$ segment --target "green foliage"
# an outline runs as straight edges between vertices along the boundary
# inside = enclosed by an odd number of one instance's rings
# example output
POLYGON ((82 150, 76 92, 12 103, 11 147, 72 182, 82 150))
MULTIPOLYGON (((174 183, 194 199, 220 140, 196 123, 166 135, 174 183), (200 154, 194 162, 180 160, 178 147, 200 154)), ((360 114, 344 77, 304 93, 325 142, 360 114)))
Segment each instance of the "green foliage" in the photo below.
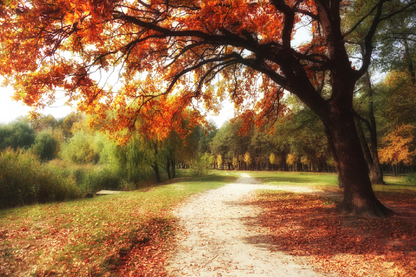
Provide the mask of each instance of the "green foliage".
POLYGON ((93 168, 95 170, 87 171, 81 178, 79 186, 82 191, 87 192, 92 192, 94 193, 100 190, 106 189, 107 190, 117 190, 121 189, 122 179, 118 172, 113 170, 106 166, 98 166, 93 168))
POLYGON ((30 124, 33 129, 37 132, 45 131, 47 130, 56 129, 58 126, 58 120, 57 120, 51 115, 41 115, 34 119, 32 119, 30 120, 30 124))
POLYGON ((31 128, 27 122, 18 121, 5 125, 0 125, 0 150, 9 147, 15 150, 18 148, 28 148, 34 143, 35 139, 35 131, 31 128))
POLYGON ((233 165, 235 169, 236 169, 239 163, 238 158, 237 157, 233 157, 232 162, 233 165))
POLYGON ((207 153, 203 153, 205 154, 200 154, 190 165, 190 169, 192 176, 200 176, 208 174, 208 173, 210 169, 211 162, 211 158, 209 154, 207 153))
POLYGON ((160 155, 156 154, 150 146, 139 136, 135 135, 131 139, 125 146, 112 145, 114 146, 107 145, 106 156, 107 160, 107 164, 110 163, 113 168, 117 168, 125 180, 137 183, 142 182, 149 179, 152 171, 151 164, 160 162, 160 155))
POLYGON ((7 149, 0 153, 0 208, 12 207, 20 205, 58 201, 75 198, 79 196, 79 191, 73 179, 66 176, 63 171, 58 168, 41 163, 34 154, 20 150, 7 149))
POLYGON ((61 149, 61 154, 64 160, 75 163, 79 164, 95 162, 98 162, 99 158, 99 154, 94 151, 94 142, 95 138, 93 135, 83 132, 77 132, 74 136, 61 146, 62 150, 61 149))
POLYGON ((42 132, 36 134, 35 142, 31 149, 34 154, 39 156, 41 160, 51 160, 58 157, 58 148, 59 147, 58 142, 49 131, 42 131, 42 132))
POLYGON ((416 173, 411 173, 409 174, 408 174, 406 178, 406 182, 412 185, 416 185, 416 173))

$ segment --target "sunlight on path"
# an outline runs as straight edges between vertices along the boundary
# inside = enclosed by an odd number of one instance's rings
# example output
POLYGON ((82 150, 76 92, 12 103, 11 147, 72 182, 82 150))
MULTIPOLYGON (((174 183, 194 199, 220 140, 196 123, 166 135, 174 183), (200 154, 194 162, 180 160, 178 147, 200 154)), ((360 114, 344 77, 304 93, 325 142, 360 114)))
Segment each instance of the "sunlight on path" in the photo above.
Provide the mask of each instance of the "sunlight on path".
POLYGON ((298 259, 280 252, 269 252, 270 247, 267 236, 262 234, 257 223, 256 217, 259 212, 253 205, 242 205, 244 199, 252 194, 256 189, 277 189, 273 186, 261 185, 258 180, 252 178, 244 172, 241 178, 232 184, 194 196, 176 211, 176 215, 180 218, 180 224, 184 232, 178 236, 178 246, 177 253, 173 256, 168 268, 170 272, 179 276, 323 276, 314 272, 298 259))

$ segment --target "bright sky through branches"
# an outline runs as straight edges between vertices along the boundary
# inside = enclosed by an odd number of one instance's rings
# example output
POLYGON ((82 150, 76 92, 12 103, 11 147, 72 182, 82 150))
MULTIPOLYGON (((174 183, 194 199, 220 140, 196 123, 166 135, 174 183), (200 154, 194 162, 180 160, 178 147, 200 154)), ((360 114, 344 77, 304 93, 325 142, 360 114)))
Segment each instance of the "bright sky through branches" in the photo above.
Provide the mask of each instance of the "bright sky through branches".
MULTIPOLYGON (((6 124, 22 116, 27 116, 30 108, 19 102, 11 100, 11 96, 13 95, 13 89, 9 87, 0 87, 0 124, 6 124)), ((57 95, 57 102, 41 111, 40 112, 46 115, 51 114, 57 119, 62 118, 69 114, 70 112, 75 110, 70 107, 65 105, 65 100, 61 94, 61 96, 57 95)), ((234 117, 233 104, 227 101, 223 101, 223 108, 218 116, 208 116, 208 120, 214 121, 217 127, 221 127, 223 123, 234 117)), ((299 45, 305 43, 311 39, 311 33, 307 23, 301 21, 297 26, 296 34, 293 41, 293 45, 299 45)), ((0 75, 0 83, 2 79, 0 75)))

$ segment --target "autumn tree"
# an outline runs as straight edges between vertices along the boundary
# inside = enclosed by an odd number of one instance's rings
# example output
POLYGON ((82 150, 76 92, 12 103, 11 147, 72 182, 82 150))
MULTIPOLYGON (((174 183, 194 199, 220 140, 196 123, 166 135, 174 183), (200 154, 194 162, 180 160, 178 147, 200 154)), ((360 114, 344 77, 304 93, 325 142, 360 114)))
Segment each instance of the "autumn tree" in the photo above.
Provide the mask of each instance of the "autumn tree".
MULTIPOLYGON (((105 125, 120 143, 125 143, 130 137, 119 130, 132 129, 137 118, 145 118, 147 123, 140 126, 140 132, 167 137, 171 128, 181 129, 180 120, 176 115, 199 100, 207 110, 217 111, 227 94, 236 105, 237 115, 244 118, 243 128, 253 121, 260 125, 267 121, 274 121, 285 110, 279 101, 285 89, 296 95, 323 121, 339 162, 340 174, 345 183, 344 199, 340 206, 344 212, 382 216, 388 215, 391 211, 383 206, 374 195, 355 126, 352 102, 355 83, 368 70, 373 50, 372 40, 380 23, 414 6, 416 1, 393 1, 379 0, 351 10, 350 1, 328 0, 271 0, 267 1, 181 0, 124 1, 120 0, 56 0, 8 0, 0 5, 0 72, 15 89, 15 98, 39 109, 54 100, 56 89, 64 89, 70 101, 76 102, 80 111, 96 114, 96 121, 104 120, 108 109, 117 110, 117 115, 105 125), (369 22, 363 37, 364 52, 359 68, 352 67, 346 47, 349 37, 365 22, 369 22), (309 23, 313 34, 312 39, 300 48, 291 42, 300 21, 309 23), (348 13, 363 14, 349 29, 343 27, 343 18, 348 13), (322 96, 322 88, 325 83, 331 84, 331 94, 322 96), (110 84, 112 74, 116 80, 110 84)), ((201 115, 194 114, 191 124, 201 122, 201 115)))
POLYGON ((271 153, 269 157, 270 164, 271 164, 273 168, 273 170, 276 163, 276 157, 274 153, 271 153))
POLYGON ((293 166, 296 160, 296 157, 292 154, 289 153, 286 158, 286 162, 289 166, 293 166))
POLYGON ((217 155, 216 162, 218 166, 218 169, 221 169, 223 162, 223 160, 222 155, 218 154, 220 155, 217 155))
POLYGON ((406 125, 402 124, 404 125, 399 126, 393 131, 385 136, 382 141, 384 145, 380 152, 381 160, 385 163, 396 165, 400 163, 407 165, 412 164, 416 155, 415 143, 414 139, 414 135, 416 131, 416 127, 412 125, 406 125))
POLYGON ((247 151, 244 155, 244 161, 246 165, 246 167, 249 171, 250 168, 251 163, 252 165, 252 159, 250 153, 247 151))
POLYGON ((237 169, 237 168, 239 164, 239 162, 237 157, 233 157, 232 162, 233 168, 236 169, 237 169))
POLYGON ((15 150, 18 148, 26 149, 32 146, 35 141, 36 135, 35 131, 31 128, 27 122, 19 121, 9 123, 8 125, 0 124, 0 151, 9 147, 15 150))
POLYGON ((49 129, 55 129, 58 125, 58 121, 51 115, 41 115, 36 118, 34 118, 30 120, 30 124, 32 127, 36 132, 40 132, 49 129))

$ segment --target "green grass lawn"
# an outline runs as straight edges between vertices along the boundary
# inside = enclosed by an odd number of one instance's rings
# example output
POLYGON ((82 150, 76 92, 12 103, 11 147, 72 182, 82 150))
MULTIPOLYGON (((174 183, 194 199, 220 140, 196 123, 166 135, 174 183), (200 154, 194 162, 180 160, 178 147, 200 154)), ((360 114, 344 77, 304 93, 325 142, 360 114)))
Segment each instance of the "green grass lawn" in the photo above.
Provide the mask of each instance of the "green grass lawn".
MULTIPOLYGON (((341 193, 342 191, 338 189, 338 176, 334 173, 321 173, 299 172, 291 172, 277 171, 275 172, 259 171, 249 172, 250 175, 260 180, 265 184, 278 186, 281 185, 290 185, 316 187, 314 188, 330 191, 336 191, 341 193)), ((407 193, 413 194, 416 193, 416 184, 407 183, 406 176, 385 176, 384 179, 387 185, 374 185, 373 190, 377 193, 393 193, 397 192, 406 194, 407 193)))
POLYGON ((261 171, 256 171, 254 172, 249 172, 250 175, 260 180, 265 184, 274 185, 288 185, 311 186, 319 186, 338 187, 338 182, 337 175, 333 173, 319 173, 297 172, 293 172, 277 171, 273 172, 261 171))

